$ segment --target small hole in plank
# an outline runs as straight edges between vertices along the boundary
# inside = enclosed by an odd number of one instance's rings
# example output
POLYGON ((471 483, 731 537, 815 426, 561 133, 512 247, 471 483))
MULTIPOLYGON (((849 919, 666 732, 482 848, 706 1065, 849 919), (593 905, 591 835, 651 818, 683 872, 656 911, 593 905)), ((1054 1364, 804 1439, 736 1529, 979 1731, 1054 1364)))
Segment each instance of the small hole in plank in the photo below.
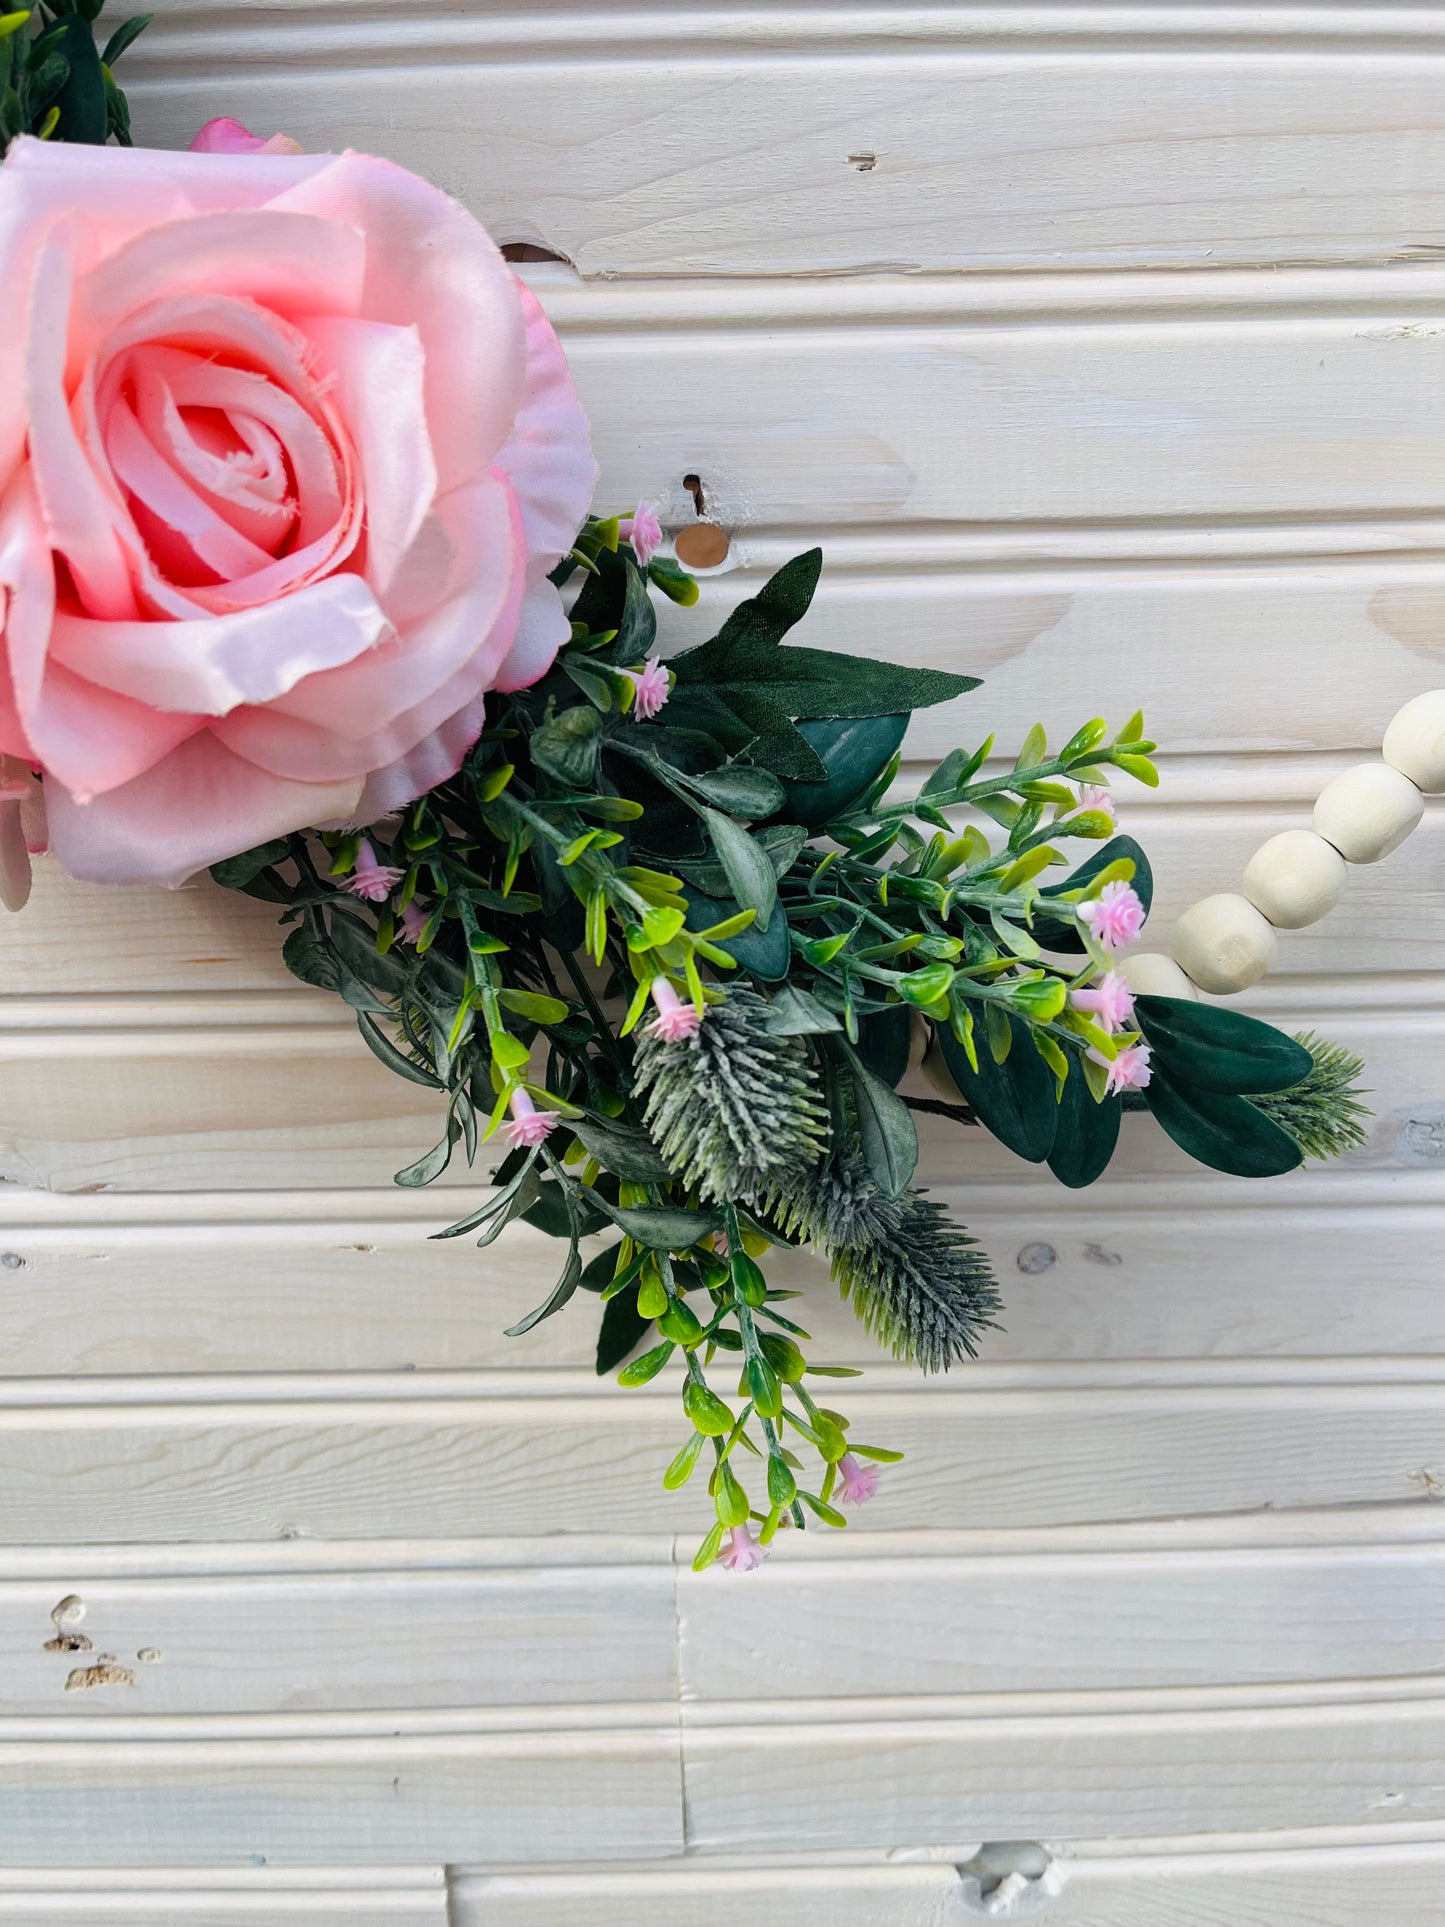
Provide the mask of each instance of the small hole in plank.
POLYGON ((724 530, 712 523, 700 522, 679 530, 674 539, 674 550, 679 561, 688 569, 708 569, 718 567, 726 558, 730 549, 730 538, 724 530))
POLYGON ((706 512, 705 500, 700 477, 695 473, 689 473, 683 477, 682 486, 692 498, 696 514, 701 518, 706 512))

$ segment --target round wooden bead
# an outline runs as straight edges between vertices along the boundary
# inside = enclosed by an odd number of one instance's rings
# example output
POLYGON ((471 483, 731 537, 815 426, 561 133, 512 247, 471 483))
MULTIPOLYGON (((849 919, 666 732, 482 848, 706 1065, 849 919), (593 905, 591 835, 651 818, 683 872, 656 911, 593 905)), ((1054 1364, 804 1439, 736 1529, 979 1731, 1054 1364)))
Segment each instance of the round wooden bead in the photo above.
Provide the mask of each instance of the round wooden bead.
POLYGON ((1392 720, 1385 733, 1382 749, 1385 762, 1426 792, 1445 791, 1445 689, 1421 694, 1405 704, 1392 720))
POLYGON ((1336 847, 1311 830, 1289 830, 1270 839, 1254 854, 1244 872, 1243 893, 1275 928, 1297 929, 1318 920, 1337 904, 1346 882, 1347 864, 1336 847))
POLYGON ((1172 958, 1158 952, 1139 952, 1124 958, 1118 967, 1130 989, 1134 994, 1197 1000, 1199 994, 1196 986, 1172 958))
POLYGON ((1378 861, 1399 846, 1418 824, 1424 811, 1423 797, 1413 781, 1383 761, 1355 766, 1330 781, 1320 793, 1313 814, 1313 830, 1337 849, 1348 862, 1359 864, 1378 861))
POLYGON ((1277 940, 1274 928, 1254 905, 1241 895, 1223 892, 1199 901, 1183 914, 1177 926, 1173 946, 1173 958, 1200 989, 1217 994, 1230 994, 1247 988, 1266 973, 1274 958, 1277 940))

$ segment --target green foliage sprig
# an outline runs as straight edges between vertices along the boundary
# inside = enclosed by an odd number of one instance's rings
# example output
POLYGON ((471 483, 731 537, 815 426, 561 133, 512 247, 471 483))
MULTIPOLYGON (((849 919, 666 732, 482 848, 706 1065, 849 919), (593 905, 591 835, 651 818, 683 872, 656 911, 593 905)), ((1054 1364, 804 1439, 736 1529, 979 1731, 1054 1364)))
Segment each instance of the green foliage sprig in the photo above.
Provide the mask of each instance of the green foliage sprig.
POLYGON ((845 1415, 814 1400, 811 1382, 852 1372, 809 1359, 808 1338, 758 1264, 771 1245, 807 1243, 824 1252, 853 1310, 900 1356, 937 1371, 972 1352, 1000 1299, 978 1245, 916 1186, 915 1101, 896 1089, 919 1044, 940 1056, 962 1101, 940 1107, 1080 1185, 1107 1166, 1131 1085, 1174 1139, 1203 1162, 1252 1175, 1293 1167, 1307 1150, 1347 1146, 1352 1066, 1233 1011, 1141 997, 1130 1021, 1105 1023, 1087 995, 1114 962, 1102 912, 1122 891, 1137 922, 1153 887, 1143 850, 1115 830, 1105 788, 1112 773, 1158 781, 1142 719, 1087 721, 1055 751, 1035 727, 1009 768, 992 761, 993 740, 949 752, 912 797, 894 794, 908 714, 973 690, 976 679, 790 645, 784 639, 808 609, 820 571, 817 551, 791 561, 704 644, 656 666, 654 590, 688 606, 697 587, 674 563, 640 564, 612 521, 590 520, 557 577, 580 576, 568 645, 534 687, 493 699, 488 728, 454 777, 381 826, 292 835, 216 867, 217 881, 282 906, 287 965, 350 1003, 367 1046, 393 1071, 435 1092, 445 1122, 439 1142, 396 1180, 422 1186, 504 1133, 511 1141, 486 1204, 439 1235, 491 1243, 518 1217, 562 1239, 566 1254, 554 1289, 513 1331, 525 1331, 585 1290, 602 1300, 598 1366, 632 1387, 675 1373, 687 1435, 662 1479, 671 1490, 705 1467, 714 1520, 696 1556, 747 1566, 783 1524, 845 1523, 838 1503, 866 1496, 889 1449, 853 1443, 845 1415), (1102 845, 1072 870, 1063 845, 1102 845))
POLYGON ((0 12, 0 153, 20 134, 102 146, 112 139, 124 146, 132 145, 128 104, 114 77, 113 67, 151 21, 150 13, 126 18, 101 46, 95 28, 106 0, 40 0, 34 8, 0 12))

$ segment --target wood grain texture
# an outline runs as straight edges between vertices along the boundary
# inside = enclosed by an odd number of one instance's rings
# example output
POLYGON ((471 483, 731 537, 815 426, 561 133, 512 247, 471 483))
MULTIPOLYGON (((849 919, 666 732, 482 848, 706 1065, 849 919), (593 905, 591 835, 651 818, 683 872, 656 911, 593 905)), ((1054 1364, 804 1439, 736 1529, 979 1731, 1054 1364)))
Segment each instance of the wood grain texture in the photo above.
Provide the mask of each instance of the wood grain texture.
MULTIPOLYGON (((160 1404, 127 1400, 94 1405, 11 1403, 0 1412, 0 1534, 7 1543, 57 1545, 344 1537, 404 1538, 523 1533, 534 1528, 545 1489, 548 1530, 697 1531, 696 1496, 662 1492, 660 1477, 681 1436, 673 1392, 582 1392, 570 1396, 416 1396, 323 1398, 160 1404)), ((908 1463, 890 1472, 887 1507, 863 1512, 855 1529, 1036 1524, 1173 1517, 1181 1513, 1401 1502, 1429 1496, 1443 1483, 1440 1446, 1445 1384, 1390 1373, 1377 1383, 1321 1382, 1302 1370, 1292 1383, 1051 1386, 989 1390, 967 1379, 923 1390, 854 1389, 846 1403, 859 1437, 906 1451, 908 1463)))
MULTIPOLYGON (((517 1340, 503 1334, 551 1288, 559 1255, 555 1242, 520 1224, 484 1256, 464 1240, 433 1243, 439 1198, 390 1192, 151 1195, 0 1193, 0 1324, 13 1361, 31 1376, 317 1371, 591 1369, 599 1307, 587 1296, 517 1340)), ((982 1338, 984 1361, 1429 1354, 1445 1351, 1437 1276, 1445 1213, 1445 1175, 1428 1156, 1415 1169, 1301 1174, 1280 1188, 1180 1177, 1163 1194, 1151 1179, 1110 1179, 1079 1195, 1037 1175, 939 1188, 993 1260, 1007 1300, 1002 1325, 982 1338)), ((840 1301, 820 1260, 780 1252, 774 1262, 778 1282, 808 1292, 806 1322, 823 1353, 873 1367, 885 1357, 840 1301)), ((1414 1133, 1424 1151, 1439 1137, 1428 1119, 1414 1133)), ((458 1193, 459 1211, 486 1193, 458 1193)))
POLYGON ((58 1875, 39 1868, 0 1874, 0 1920, 7 1927, 55 1927, 61 1922, 100 1927, 274 1927, 347 1927, 354 1921, 379 1923, 379 1927, 448 1927, 448 1900, 445 1873, 440 1867, 411 1874, 397 1868, 289 1870, 282 1874, 254 1867, 241 1872, 215 1868, 192 1874, 157 1869, 129 1875, 116 1868, 92 1877, 75 1868, 58 1875))
POLYGON ((428 1570, 427 1547, 418 1546, 415 1570, 113 1578, 70 1569, 62 1580, 0 1582, 0 1672, 5 1712, 98 1718, 110 1713, 291 1713, 460 1706, 561 1705, 624 1701, 669 1703, 677 1697, 673 1576, 665 1551, 652 1563, 428 1570), (47 1653, 55 1632, 49 1616, 59 1599, 83 1598, 89 1654, 47 1653), (78 1682, 103 1651, 132 1674, 131 1683, 83 1688, 78 1682))
POLYGON ((462 1875, 452 1884, 455 1927, 548 1927, 563 1917, 576 1927, 670 1927, 683 1916, 695 1927, 768 1927, 783 1914, 799 1927, 962 1927, 987 1919, 1045 1921, 1051 1927, 1294 1927, 1436 1927, 1445 1845, 1423 1843, 1263 1852, 1143 1854, 1129 1858, 1056 1856, 1044 1875, 1010 1901, 985 1902, 974 1879, 951 1865, 796 1867, 698 1866, 690 1870, 640 1870, 635 1873, 462 1875))
POLYGON ((858 269, 1179 265, 1391 258, 1437 241, 1443 228, 1439 9, 1389 8, 1373 35, 1359 20, 1312 44, 1313 15, 1339 22, 1351 9, 1227 8, 1117 7, 848 7, 628 7, 601 27, 590 10, 447 7, 410 17, 314 6, 242 22, 175 0, 127 70, 139 137, 153 144, 184 146, 199 121, 230 111, 257 125, 286 127, 311 150, 368 142, 462 195, 502 238, 541 240, 590 274, 791 273, 858 269), (1080 139, 1079 98, 1089 98, 1088 138, 1080 139), (389 68, 381 118, 376 64, 389 68), (1397 18, 1412 18, 1415 32, 1390 33, 1397 18))
POLYGON ((1439 1783, 1442 1704, 1421 1702, 1244 1705, 1216 1710, 1109 1712, 989 1719, 946 1715, 729 1726, 703 1724, 703 1711, 685 1709, 689 1844, 707 1852, 788 1850, 803 1833, 816 1849, 925 1846, 939 1840, 1069 1837, 1090 1832, 1090 1814, 1108 1814, 1108 1828, 1238 1830, 1272 1826, 1358 1824, 1385 1817, 1439 1821, 1444 1800, 1439 1783))
POLYGON ((668 1723, 521 1730, 456 1721, 424 1724, 414 1718, 329 1732, 319 1719, 310 1734, 241 1732, 244 1722, 211 1734, 149 1722, 118 1722, 125 1732, 75 1739, 16 1723, 0 1724, 0 1836, 10 1865, 41 1867, 202 1866, 298 1862, 364 1866, 463 1857, 500 1865, 532 1863, 555 1853, 601 1861, 676 1854, 682 1847, 677 1734, 668 1723))

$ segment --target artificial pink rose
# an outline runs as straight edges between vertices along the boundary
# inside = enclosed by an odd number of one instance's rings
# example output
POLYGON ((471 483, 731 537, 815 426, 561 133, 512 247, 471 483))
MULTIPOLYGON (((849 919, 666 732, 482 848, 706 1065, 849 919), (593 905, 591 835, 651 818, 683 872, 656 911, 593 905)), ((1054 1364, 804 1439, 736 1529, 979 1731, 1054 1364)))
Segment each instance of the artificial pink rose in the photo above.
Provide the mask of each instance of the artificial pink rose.
POLYGON ((551 326, 471 215, 424 181, 374 157, 127 151, 20 139, 0 169, 0 751, 42 771, 52 851, 71 874, 100 881, 181 880, 222 857, 312 823, 373 821, 452 775, 482 728, 485 692, 534 682, 569 634, 559 595, 545 577, 573 542, 596 482, 586 423, 551 326))
POLYGON ((218 117, 205 124, 190 142, 190 151, 210 153, 273 153, 300 154, 304 150, 290 137, 280 133, 264 138, 254 135, 241 122, 229 117, 218 117))

